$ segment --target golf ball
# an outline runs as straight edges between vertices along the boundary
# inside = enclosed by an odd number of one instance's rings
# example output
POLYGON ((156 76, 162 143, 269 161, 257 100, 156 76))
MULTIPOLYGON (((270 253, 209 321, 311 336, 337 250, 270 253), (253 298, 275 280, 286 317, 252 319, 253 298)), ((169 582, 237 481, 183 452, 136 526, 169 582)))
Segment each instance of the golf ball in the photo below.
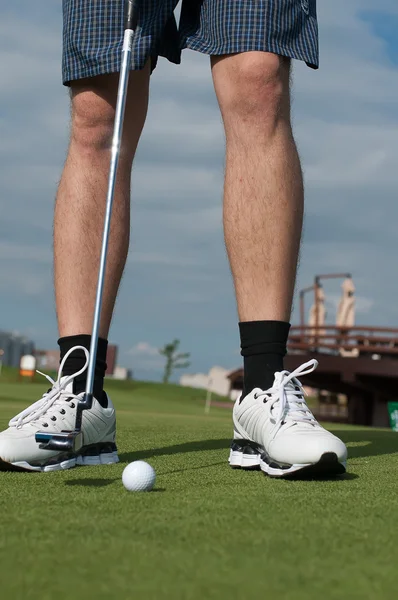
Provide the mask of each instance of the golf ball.
POLYGON ((122 481, 125 488, 129 491, 151 491, 155 485, 156 475, 155 471, 152 466, 144 461, 134 461, 126 466, 122 475, 122 481))

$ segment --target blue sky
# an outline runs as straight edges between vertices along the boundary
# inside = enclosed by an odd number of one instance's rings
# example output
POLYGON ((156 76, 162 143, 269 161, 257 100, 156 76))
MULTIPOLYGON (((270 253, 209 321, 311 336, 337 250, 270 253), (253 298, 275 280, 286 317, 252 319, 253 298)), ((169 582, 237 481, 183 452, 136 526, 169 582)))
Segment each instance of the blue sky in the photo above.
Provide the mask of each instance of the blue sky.
MULTIPOLYGON (((177 336, 182 342, 182 349, 192 353, 192 371, 206 371, 215 364, 232 369, 240 364, 237 318, 230 275, 222 240, 221 209, 224 140, 206 57, 186 51, 179 67, 161 60, 152 80, 150 111, 133 172, 132 244, 109 340, 120 345, 119 364, 130 367, 138 378, 159 378, 163 361, 155 349, 177 336)), ((321 68, 317 73, 298 63, 294 64, 293 111, 295 133, 303 163, 306 183, 306 218, 297 289, 311 284, 315 273, 348 271, 353 274, 357 290, 357 324, 398 327, 397 229, 398 153, 398 46, 396 39, 398 8, 396 0, 379 0, 376 12, 372 0, 318 0, 320 31, 321 68)), ((57 335, 52 285, 52 221, 53 201, 66 152, 69 122, 68 92, 61 84, 61 2, 14 0, 0 0, 0 289, 0 329, 15 330, 30 335, 38 347, 55 348, 57 335)), ((325 285, 331 323, 340 292, 339 281, 325 285)), ((298 322, 297 302, 292 321, 298 322)))

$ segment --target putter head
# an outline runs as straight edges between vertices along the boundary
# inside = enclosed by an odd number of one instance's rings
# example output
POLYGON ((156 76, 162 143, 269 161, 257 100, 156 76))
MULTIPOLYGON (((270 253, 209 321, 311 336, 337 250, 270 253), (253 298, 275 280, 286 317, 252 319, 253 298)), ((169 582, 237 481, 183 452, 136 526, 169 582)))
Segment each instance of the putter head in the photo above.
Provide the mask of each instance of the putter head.
POLYGON ((48 450, 53 450, 61 452, 67 451, 68 452, 78 452, 83 445, 83 436, 82 431, 76 430, 74 431, 48 432, 40 431, 35 434, 35 439, 41 449, 48 450))
POLYGON ((35 440, 39 445, 39 449, 49 450, 53 450, 61 452, 72 452, 76 453, 83 447, 82 419, 83 411, 91 408, 93 400, 93 393, 85 393, 78 403, 76 413, 75 430, 64 430, 60 432, 52 432, 38 431, 35 435, 35 440))

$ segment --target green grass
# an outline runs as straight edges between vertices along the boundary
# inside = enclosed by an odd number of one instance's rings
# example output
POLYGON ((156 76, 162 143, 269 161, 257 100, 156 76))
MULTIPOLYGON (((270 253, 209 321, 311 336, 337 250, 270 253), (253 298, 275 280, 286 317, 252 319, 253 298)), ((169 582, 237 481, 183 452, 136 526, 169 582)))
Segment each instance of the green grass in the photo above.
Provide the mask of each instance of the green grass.
MULTIPOLYGON (((133 598, 187 600, 227 598, 233 600, 274 598, 286 600, 383 599, 395 598, 398 555, 398 435, 390 431, 336 426, 336 432, 348 443, 350 456, 348 476, 338 480, 312 481, 284 481, 268 479, 260 472, 233 471, 226 464, 231 433, 230 410, 219 408, 204 416, 204 392, 151 384, 109 382, 108 389, 118 409, 118 441, 121 463, 113 466, 83 467, 60 473, 0 473, 1 501, 0 571, 1 597, 9 600, 129 599, 133 598), (156 490, 148 494, 127 493, 121 483, 123 466, 136 459, 148 460, 157 471, 156 490)), ((0 425, 40 395, 44 386, 0 382, 0 425)))

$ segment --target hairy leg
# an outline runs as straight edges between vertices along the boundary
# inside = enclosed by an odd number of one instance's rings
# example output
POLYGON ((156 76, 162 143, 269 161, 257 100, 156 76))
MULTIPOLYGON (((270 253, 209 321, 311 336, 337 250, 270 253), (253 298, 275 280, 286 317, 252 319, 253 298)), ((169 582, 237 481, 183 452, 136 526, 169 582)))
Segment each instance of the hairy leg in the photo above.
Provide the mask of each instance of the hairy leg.
POLYGON ((226 165, 224 199, 224 228, 226 245, 234 281, 240 321, 274 320, 288 322, 290 317, 303 219, 303 185, 300 163, 290 124, 290 108, 289 85, 290 64, 288 60, 269 53, 250 52, 241 54, 212 58, 212 74, 226 133, 226 165))
MULTIPOLYGON (((110 149, 112 137, 119 75, 113 74, 75 82, 71 88, 72 114, 70 145, 56 200, 54 226, 54 273, 57 314, 60 337, 91 333, 106 203, 106 198, 110 161, 110 149)), ((99 337, 107 338, 115 302, 129 247, 130 219, 130 185, 132 162, 145 120, 147 111, 150 69, 148 64, 144 70, 131 73, 127 100, 123 135, 112 215, 99 337)))

